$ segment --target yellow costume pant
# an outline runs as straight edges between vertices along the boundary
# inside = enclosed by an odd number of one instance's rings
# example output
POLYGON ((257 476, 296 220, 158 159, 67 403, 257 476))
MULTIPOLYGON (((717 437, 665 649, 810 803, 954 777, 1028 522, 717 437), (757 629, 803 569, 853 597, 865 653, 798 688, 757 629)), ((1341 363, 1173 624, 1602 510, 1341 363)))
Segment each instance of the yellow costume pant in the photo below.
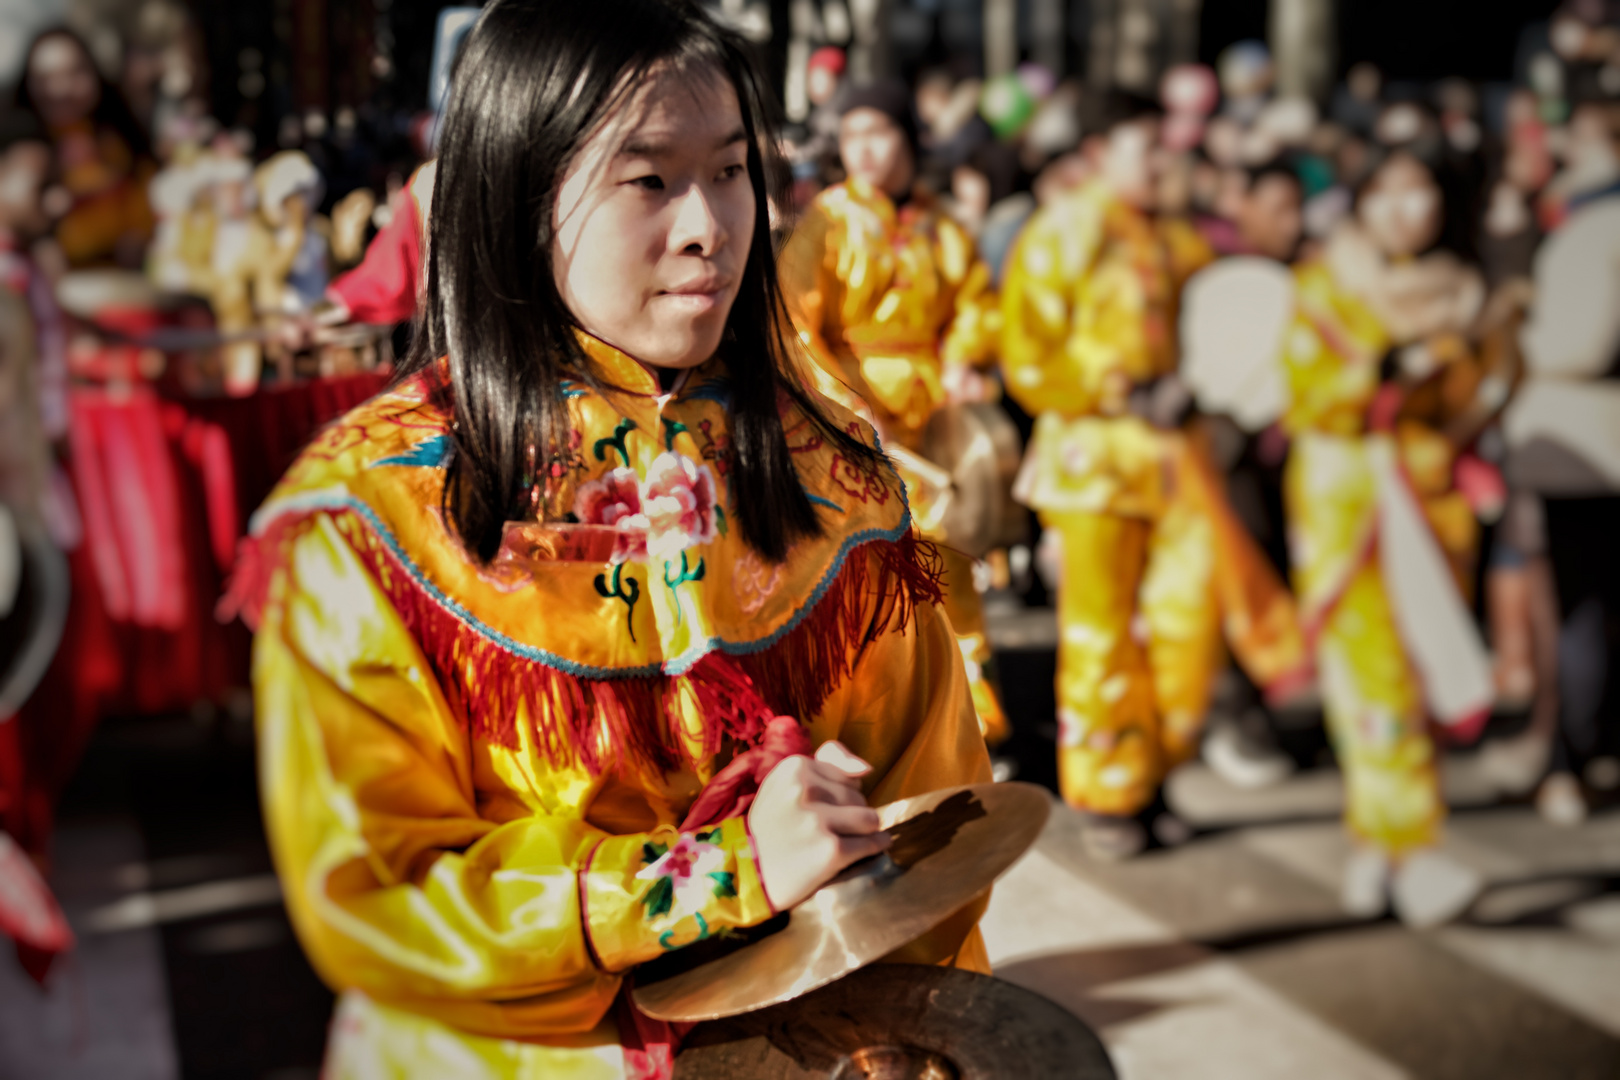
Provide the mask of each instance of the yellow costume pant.
POLYGON ((1072 805, 1100 813, 1131 814, 1146 806, 1169 771, 1196 752, 1215 676, 1226 660, 1222 631, 1245 669, 1263 687, 1278 688, 1305 676, 1305 646, 1290 597, 1228 505, 1196 442, 1173 433, 1164 435, 1171 479, 1169 496, 1156 518, 1069 510, 1043 512, 1042 522, 1062 536, 1064 573, 1059 598, 1058 698, 1060 726, 1059 772, 1062 795, 1072 805))
MULTIPOLYGON (((1304 433, 1296 438, 1287 468, 1286 491, 1296 582, 1312 630, 1328 728, 1346 778, 1346 825, 1355 837, 1394 854, 1435 842, 1444 813, 1420 684, 1403 645, 1380 564, 1374 536, 1378 488, 1366 460, 1368 437, 1304 433)), ((1456 560, 1469 554, 1460 547, 1447 552, 1456 560)))
POLYGON ((1353 577, 1341 599, 1329 612, 1316 643, 1326 717, 1335 750, 1344 771, 1346 786, 1346 823, 1353 836, 1394 854, 1435 843, 1443 813, 1432 743, 1427 734, 1418 684, 1402 646, 1381 573, 1375 560, 1368 560, 1353 577))
POLYGON ((1059 772, 1061 794, 1070 805, 1103 813, 1130 815, 1150 802, 1167 772, 1195 750, 1219 649, 1217 608, 1210 585, 1214 559, 1203 522, 1189 514, 1168 513, 1159 522, 1108 514, 1064 512, 1043 515, 1044 523, 1062 536, 1064 571, 1059 598, 1058 698, 1060 727, 1059 772))

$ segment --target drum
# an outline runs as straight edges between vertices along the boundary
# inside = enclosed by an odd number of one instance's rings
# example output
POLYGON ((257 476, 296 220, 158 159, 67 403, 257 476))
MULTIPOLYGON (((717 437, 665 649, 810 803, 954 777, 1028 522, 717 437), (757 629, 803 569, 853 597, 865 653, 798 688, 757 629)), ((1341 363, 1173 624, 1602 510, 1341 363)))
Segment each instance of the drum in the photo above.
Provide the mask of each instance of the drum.
POLYGON ((945 544, 975 559, 994 549, 1023 541, 1027 533, 1027 511, 1011 499, 1011 488, 1021 463, 1022 447, 1018 431, 999 404, 990 402, 949 405, 935 412, 924 430, 920 454, 941 471, 949 489, 940 493, 939 529, 945 544))

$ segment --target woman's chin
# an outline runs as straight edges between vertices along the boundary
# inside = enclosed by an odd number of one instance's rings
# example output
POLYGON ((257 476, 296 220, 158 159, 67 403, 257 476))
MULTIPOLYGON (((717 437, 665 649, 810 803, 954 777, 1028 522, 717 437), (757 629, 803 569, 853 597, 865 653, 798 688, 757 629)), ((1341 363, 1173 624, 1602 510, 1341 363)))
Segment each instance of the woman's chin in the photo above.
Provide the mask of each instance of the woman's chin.
POLYGON ((724 321, 719 319, 701 319, 681 322, 664 326, 648 338, 647 355, 638 356, 643 362, 662 367, 682 368, 695 366, 709 359, 718 348, 724 331, 724 321))

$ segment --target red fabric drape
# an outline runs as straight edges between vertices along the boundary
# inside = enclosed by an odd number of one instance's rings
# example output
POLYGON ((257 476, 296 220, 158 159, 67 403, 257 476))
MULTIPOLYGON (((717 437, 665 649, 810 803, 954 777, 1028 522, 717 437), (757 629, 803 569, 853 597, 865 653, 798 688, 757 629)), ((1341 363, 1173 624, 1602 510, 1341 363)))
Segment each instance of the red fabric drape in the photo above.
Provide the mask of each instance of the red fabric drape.
POLYGON ((61 644, 39 687, 16 716, 10 765, 4 740, 0 740, 0 771, 12 774, 0 820, 23 848, 36 856, 45 853, 56 804, 98 722, 112 715, 149 715, 186 710, 199 701, 219 702, 231 688, 247 686, 251 639, 240 623, 222 626, 212 617, 246 520, 307 441, 324 425, 382 389, 386 375, 368 373, 268 390, 241 399, 164 400, 146 388, 115 397, 95 388, 75 389, 69 477, 86 527, 84 541, 68 555, 72 595, 61 644))

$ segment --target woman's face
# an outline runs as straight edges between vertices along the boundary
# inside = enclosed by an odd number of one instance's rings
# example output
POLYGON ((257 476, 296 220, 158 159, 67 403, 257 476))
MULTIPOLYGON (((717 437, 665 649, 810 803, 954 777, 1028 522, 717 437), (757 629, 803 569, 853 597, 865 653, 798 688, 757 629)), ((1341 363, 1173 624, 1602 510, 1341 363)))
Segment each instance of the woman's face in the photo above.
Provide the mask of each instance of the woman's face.
POLYGON ((1441 193, 1427 169, 1417 161, 1406 155, 1397 155, 1378 169, 1361 199, 1359 217, 1376 245, 1389 257, 1402 257, 1420 254, 1433 244, 1439 235, 1441 224, 1441 193))
POLYGON ((717 349, 747 264, 757 209, 747 166, 747 138, 736 93, 727 79, 715 72, 656 73, 584 146, 561 183, 556 204, 552 264, 560 295, 582 329, 654 367, 689 368, 705 362, 717 349))
POLYGON ((43 122, 54 128, 78 122, 91 114, 99 102, 100 88, 99 79, 90 59, 76 41, 66 36, 52 35, 40 40, 29 57, 26 75, 29 92, 43 122))
POLYGON ((848 111, 840 121, 839 144, 842 163, 849 174, 896 198, 908 192, 913 181, 914 163, 905 132, 885 113, 875 108, 861 107, 848 111))

